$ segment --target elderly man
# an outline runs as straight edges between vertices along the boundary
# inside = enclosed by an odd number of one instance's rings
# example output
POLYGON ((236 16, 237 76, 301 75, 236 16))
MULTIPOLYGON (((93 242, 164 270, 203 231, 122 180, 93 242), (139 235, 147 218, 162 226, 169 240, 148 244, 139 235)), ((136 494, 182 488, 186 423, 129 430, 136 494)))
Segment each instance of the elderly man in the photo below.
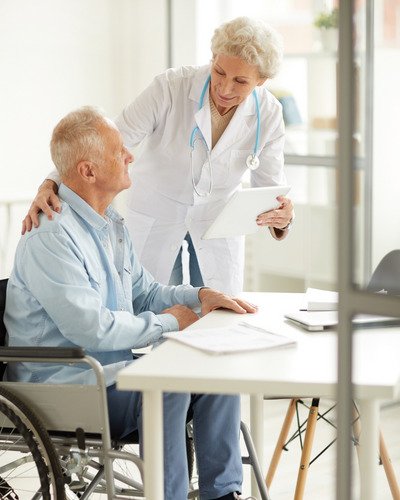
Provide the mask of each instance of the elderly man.
MULTIPOLYGON (((60 121, 54 130, 51 142, 51 154, 62 180, 59 191, 62 202, 61 211, 50 220, 42 216, 39 226, 23 236, 17 249, 13 272, 9 280, 5 321, 9 336, 9 346, 80 346, 102 363, 106 374, 111 433, 114 438, 122 438, 136 429, 141 430, 141 393, 117 392, 115 385, 115 373, 132 360, 131 349, 150 345, 160 340, 164 332, 184 329, 199 318, 192 309, 201 306, 203 314, 219 307, 229 308, 238 313, 255 312, 254 306, 207 288, 194 288, 189 285, 165 286, 158 283, 138 262, 122 218, 110 205, 116 195, 131 185, 127 167, 133 158, 123 144, 121 136, 114 124, 93 108, 85 107, 69 114, 60 121)), ((185 442, 185 422, 188 409, 192 406, 195 441, 202 499, 236 498, 241 488, 242 472, 239 442, 240 410, 238 397, 182 394, 164 394, 165 499, 170 500, 185 500, 188 493, 188 478, 185 442)), ((94 379, 91 370, 79 365, 74 366, 22 363, 16 363, 9 367, 8 378, 22 381, 60 383, 91 383, 94 379)))

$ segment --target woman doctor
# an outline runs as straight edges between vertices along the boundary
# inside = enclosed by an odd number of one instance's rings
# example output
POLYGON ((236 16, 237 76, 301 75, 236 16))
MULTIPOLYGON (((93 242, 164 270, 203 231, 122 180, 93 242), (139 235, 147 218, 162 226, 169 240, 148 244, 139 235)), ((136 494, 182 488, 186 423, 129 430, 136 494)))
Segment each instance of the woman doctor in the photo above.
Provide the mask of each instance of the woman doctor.
MULTIPOLYGON (((182 282, 182 242, 187 239, 190 258, 190 282, 195 286, 208 286, 236 296, 242 289, 244 264, 244 237, 203 240, 202 236, 233 193, 240 188, 242 177, 250 169, 251 187, 282 185, 286 183, 283 167, 284 128, 281 106, 263 84, 277 72, 282 56, 281 40, 277 33, 262 21, 241 17, 224 24, 215 30, 211 43, 212 64, 201 67, 184 67, 168 70, 156 78, 115 120, 128 148, 141 143, 141 148, 132 171, 132 184, 128 205, 126 221, 138 256, 144 266, 161 283, 177 284, 182 282)), ((60 205, 57 195, 57 177, 53 172, 42 185, 23 223, 23 232, 38 224, 38 213, 41 209, 51 218, 51 207, 58 212, 60 205)), ((275 240, 286 237, 293 214, 292 203, 288 198, 278 197, 278 208, 257 216, 259 226, 267 226, 275 240)))

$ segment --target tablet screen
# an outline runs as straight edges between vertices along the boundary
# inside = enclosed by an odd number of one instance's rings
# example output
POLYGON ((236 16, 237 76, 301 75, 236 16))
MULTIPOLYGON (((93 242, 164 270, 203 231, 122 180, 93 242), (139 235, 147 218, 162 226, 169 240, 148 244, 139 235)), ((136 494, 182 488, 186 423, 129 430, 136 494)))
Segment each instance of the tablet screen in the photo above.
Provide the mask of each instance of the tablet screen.
POLYGON ((279 203, 276 198, 281 195, 285 196, 290 191, 290 186, 270 186, 272 187, 249 188, 236 191, 228 201, 225 206, 204 234, 202 239, 220 238, 231 237, 250 234, 257 232, 260 228, 255 222, 258 215, 279 206, 279 203))

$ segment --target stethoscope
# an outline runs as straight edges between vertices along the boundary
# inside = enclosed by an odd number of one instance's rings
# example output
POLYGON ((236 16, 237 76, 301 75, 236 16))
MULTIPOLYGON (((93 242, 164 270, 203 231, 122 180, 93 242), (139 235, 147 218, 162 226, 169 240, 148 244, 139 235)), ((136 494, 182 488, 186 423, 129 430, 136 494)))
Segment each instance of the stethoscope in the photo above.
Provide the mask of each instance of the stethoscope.
MULTIPOLYGON (((211 195, 213 187, 213 181, 211 161, 211 152, 198 126, 195 126, 190 136, 189 144, 191 148, 190 159, 191 157, 191 172, 193 189, 197 195, 202 197, 211 195), (204 193, 200 192, 197 187, 194 177, 193 164, 193 156, 196 140, 200 140, 205 146, 207 153, 207 161, 203 164, 202 171, 206 164, 210 171, 208 190, 204 193), (196 138, 197 131, 201 137, 196 138)), ((254 88, 252 93, 255 103, 256 108, 257 122, 255 142, 252 155, 251 153, 246 159, 246 167, 251 170, 255 170, 259 167, 260 163, 259 157, 257 153, 258 149, 260 132, 260 116, 258 96, 254 88)), ((205 94, 209 85, 211 78, 210 74, 204 84, 200 97, 198 111, 203 107, 205 94)))

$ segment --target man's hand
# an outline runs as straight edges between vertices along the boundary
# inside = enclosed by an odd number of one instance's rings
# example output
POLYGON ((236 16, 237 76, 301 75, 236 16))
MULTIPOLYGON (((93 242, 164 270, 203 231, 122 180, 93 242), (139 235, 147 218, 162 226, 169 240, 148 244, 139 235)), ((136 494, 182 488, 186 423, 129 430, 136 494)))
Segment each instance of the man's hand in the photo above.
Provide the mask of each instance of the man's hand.
POLYGON ((45 213, 50 221, 53 217, 53 211, 60 212, 61 208, 61 202, 57 195, 58 189, 57 184, 53 181, 47 178, 40 187, 37 194, 30 207, 28 213, 23 220, 21 234, 25 234, 26 231, 30 231, 34 227, 39 227, 39 222, 38 215, 41 210, 45 213))
POLYGON ((202 316, 216 309, 222 308, 229 309, 239 314, 250 313, 255 313, 258 308, 254 305, 247 302, 241 299, 231 297, 215 290, 208 288, 201 288, 198 295, 201 303, 201 308, 202 316))
POLYGON ((178 304, 173 306, 162 311, 162 313, 166 313, 171 314, 177 319, 179 326, 179 330, 182 330, 189 326, 195 322, 199 319, 198 315, 189 308, 182 305, 178 304))

